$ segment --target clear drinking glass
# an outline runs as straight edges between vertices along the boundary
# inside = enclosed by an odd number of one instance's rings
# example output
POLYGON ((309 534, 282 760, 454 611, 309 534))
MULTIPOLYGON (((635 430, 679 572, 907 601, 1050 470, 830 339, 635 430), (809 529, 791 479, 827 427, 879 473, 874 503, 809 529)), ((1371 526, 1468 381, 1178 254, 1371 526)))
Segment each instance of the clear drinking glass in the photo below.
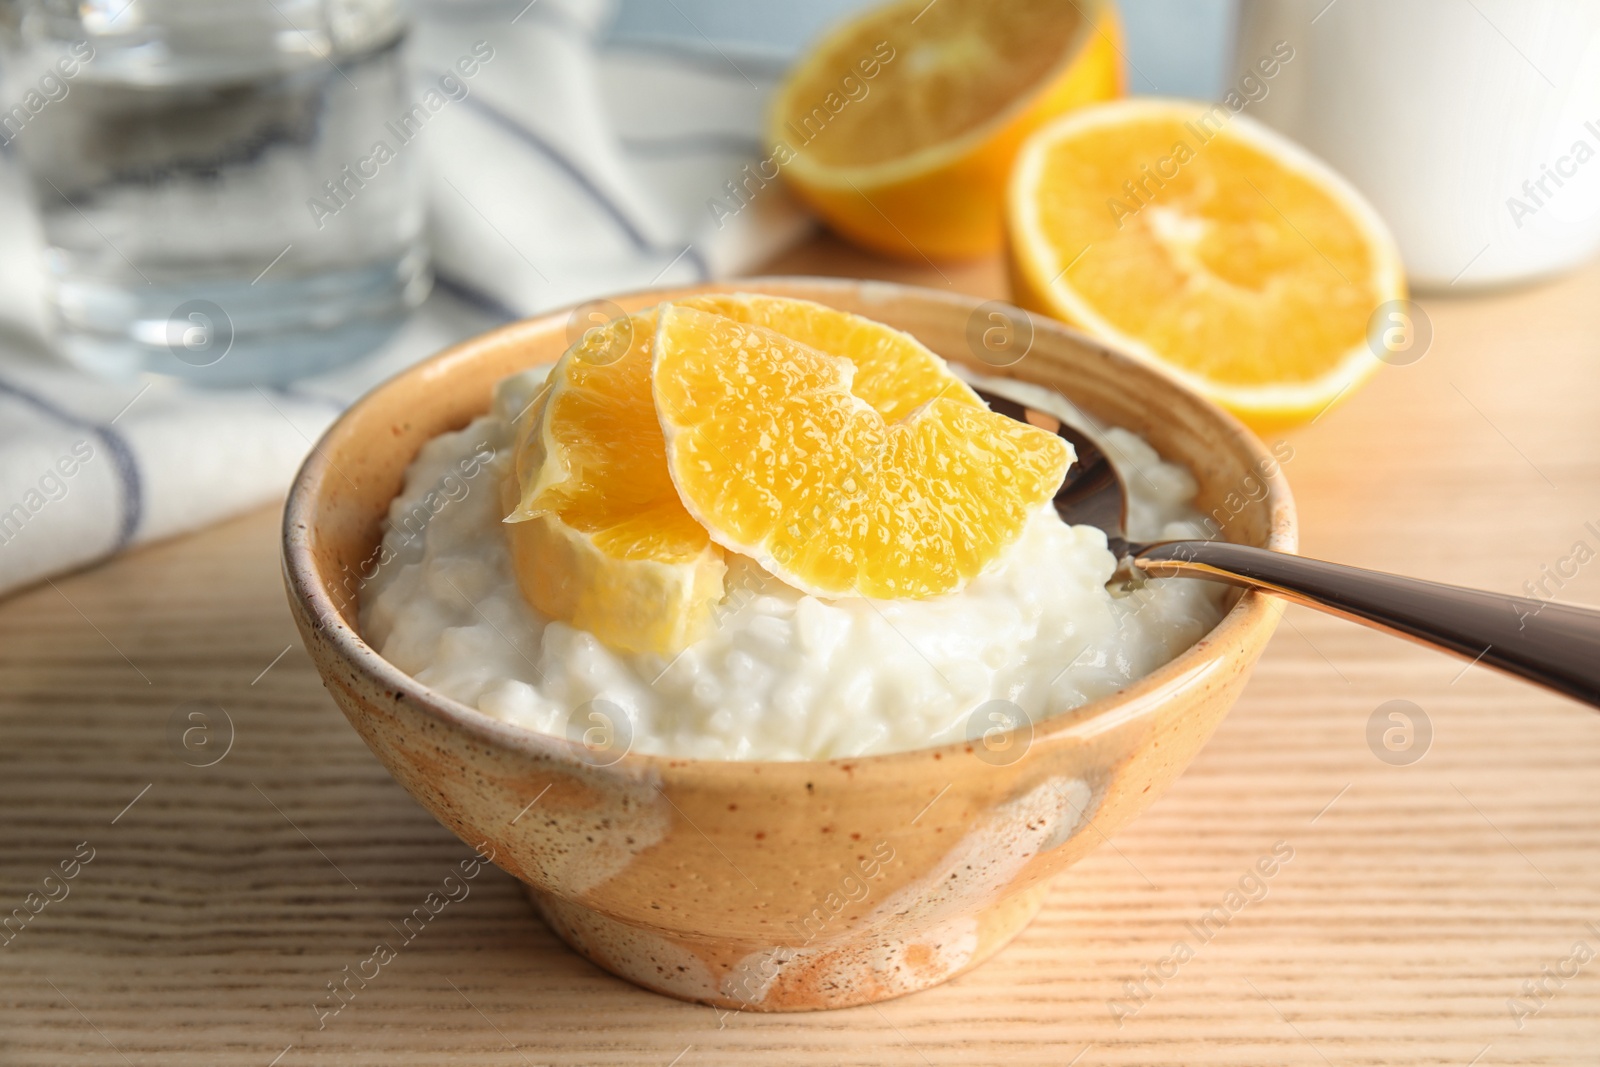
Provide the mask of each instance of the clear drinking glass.
POLYGON ((417 151, 386 136, 385 124, 406 108, 408 91, 401 51, 407 23, 396 0, 0 0, 6 59, 0 108, 0 144, 19 158, 32 184, 42 222, 59 344, 69 358, 104 375, 125 376, 147 369, 215 384, 283 382, 357 359, 387 339, 430 288, 417 151))

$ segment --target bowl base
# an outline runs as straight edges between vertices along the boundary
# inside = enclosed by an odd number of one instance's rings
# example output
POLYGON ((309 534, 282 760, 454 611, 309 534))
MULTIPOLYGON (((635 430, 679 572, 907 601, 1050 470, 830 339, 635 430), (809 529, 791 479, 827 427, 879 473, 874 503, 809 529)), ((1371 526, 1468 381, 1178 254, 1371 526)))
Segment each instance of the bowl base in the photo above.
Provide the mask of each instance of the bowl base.
POLYGON ((617 920, 525 885, 525 889, 544 923, 571 948, 608 972, 653 992, 735 1011, 787 1012, 821 1010, 874 1003, 935 986, 984 962, 1017 936, 1040 911, 1049 884, 1043 881, 970 913, 907 933, 887 925, 815 940, 796 946, 685 939, 617 920))

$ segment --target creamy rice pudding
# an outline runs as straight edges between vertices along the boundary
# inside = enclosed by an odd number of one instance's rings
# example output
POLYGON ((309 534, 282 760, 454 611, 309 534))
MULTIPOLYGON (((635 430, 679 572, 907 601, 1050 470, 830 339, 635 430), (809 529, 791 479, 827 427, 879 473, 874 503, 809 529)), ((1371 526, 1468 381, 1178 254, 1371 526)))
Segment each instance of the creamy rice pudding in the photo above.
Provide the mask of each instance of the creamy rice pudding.
MULTIPOLYGON (((1203 636, 1222 616, 1227 589, 1216 584, 1176 579, 1110 584, 1116 564, 1100 530, 1064 525, 1047 503, 998 560, 957 592, 925 599, 826 598, 800 593, 737 553, 728 555, 724 591, 709 633, 674 656, 615 650, 581 629, 541 616, 520 591, 505 531, 500 484, 512 475, 514 420, 536 393, 547 367, 502 382, 492 412, 458 432, 443 434, 422 448, 390 510, 381 566, 362 585, 360 623, 364 636, 386 659, 432 688, 503 721, 546 733, 569 734, 586 709, 600 706, 621 713, 632 751, 698 758, 749 760, 827 759, 928 747, 966 737, 974 711, 993 701, 1010 701, 1034 722, 1114 692, 1163 664, 1203 636)), ((1129 534, 1143 540, 1204 536, 1193 477, 1127 431, 1109 428, 1099 440, 1122 474, 1130 495, 1129 534)), ((1019 393, 1040 410, 1061 409, 1059 397, 1012 382, 973 381, 988 389, 1019 393)))

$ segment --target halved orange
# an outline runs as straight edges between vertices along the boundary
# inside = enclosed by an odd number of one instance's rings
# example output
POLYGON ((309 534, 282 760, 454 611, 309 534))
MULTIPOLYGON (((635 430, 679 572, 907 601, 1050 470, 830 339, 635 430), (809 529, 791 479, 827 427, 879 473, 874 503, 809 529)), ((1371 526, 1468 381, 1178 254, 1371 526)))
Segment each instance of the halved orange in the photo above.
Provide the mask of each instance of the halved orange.
POLYGON ((786 583, 817 596, 926 597, 954 592, 1000 557, 1036 510, 1052 497, 1073 457, 1070 448, 1054 434, 997 414, 966 398, 966 387, 946 369, 910 382, 909 393, 875 404, 855 387, 856 364, 765 327, 688 306, 663 305, 655 342, 653 388, 671 476, 684 505, 719 545, 751 557, 786 583))
POLYGON ((767 119, 770 157, 798 195, 842 235, 869 248, 902 257, 963 258, 987 254, 1000 247, 1005 180, 1019 145, 1038 126, 1071 107, 1120 95, 1124 86, 1116 11, 1110 0, 902 0, 871 10, 831 32, 795 67, 777 93, 767 119))
POLYGON ((1375 370, 1380 362, 1367 344, 1368 319, 1384 303, 1405 297, 1404 275, 1394 241, 1376 212, 1345 180, 1289 140, 1223 106, 1190 101, 1140 99, 1084 108, 1041 129, 1020 152, 1008 195, 1010 262, 1016 303, 1076 324, 1169 371, 1261 429, 1311 419, 1375 370))

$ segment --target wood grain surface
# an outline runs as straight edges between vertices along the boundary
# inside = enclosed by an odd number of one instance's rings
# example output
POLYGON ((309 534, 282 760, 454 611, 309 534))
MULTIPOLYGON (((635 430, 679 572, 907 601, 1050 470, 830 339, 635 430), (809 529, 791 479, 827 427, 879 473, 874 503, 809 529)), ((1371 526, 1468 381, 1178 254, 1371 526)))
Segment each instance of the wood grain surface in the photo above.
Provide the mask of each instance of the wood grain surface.
MULTIPOLYGON (((484 872, 335 1015, 327 988, 371 953, 468 852, 389 779, 334 708, 296 640, 283 598, 275 508, 31 589, 0 603, 0 918, 25 910, 0 937, 0 1065, 606 1064, 1162 1064, 1582 1064, 1600 1059, 1600 721, 1592 711, 1477 668, 1301 609, 1291 609, 1240 704, 1170 795, 1055 884, 1039 921, 988 965, 943 987, 884 1005, 802 1016, 731 1015, 642 992, 583 962, 542 927, 508 875, 484 872), (1368 744, 1369 719, 1389 700, 1412 701, 1432 728, 1423 758, 1406 766, 1383 762, 1368 744), (1273 849, 1293 855, 1267 879, 1246 878, 1273 849)), ((1600 549, 1600 268, 1519 292, 1422 300, 1434 328, 1431 351, 1415 365, 1392 368, 1290 441, 1305 553, 1509 592, 1564 568, 1562 598, 1600 603, 1600 562, 1576 563, 1575 544, 1600 549)), ((883 276, 1002 296, 998 267, 894 267, 819 239, 775 265, 782 272, 883 276)))

